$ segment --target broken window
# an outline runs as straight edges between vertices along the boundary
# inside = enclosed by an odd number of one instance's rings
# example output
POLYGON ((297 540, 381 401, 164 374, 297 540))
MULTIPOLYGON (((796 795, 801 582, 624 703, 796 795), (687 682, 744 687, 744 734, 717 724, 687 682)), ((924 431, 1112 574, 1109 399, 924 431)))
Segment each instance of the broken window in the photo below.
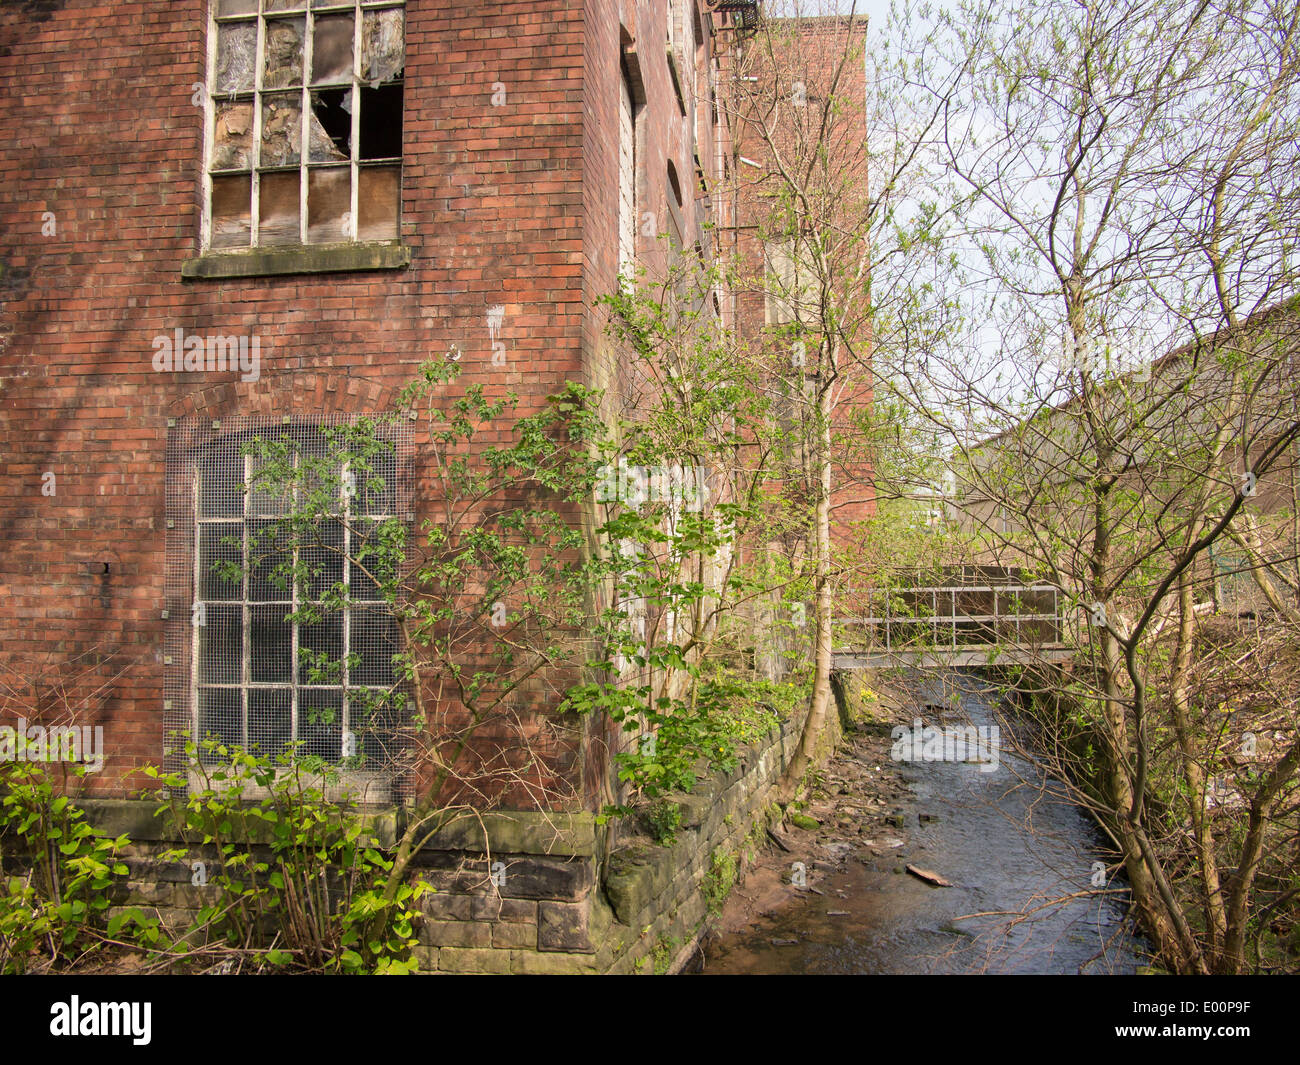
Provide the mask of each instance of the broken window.
POLYGON ((399 232, 405 39, 405 14, 402 0, 219 0, 212 6, 216 44, 210 81, 209 220, 205 245, 213 249, 396 240, 399 232))

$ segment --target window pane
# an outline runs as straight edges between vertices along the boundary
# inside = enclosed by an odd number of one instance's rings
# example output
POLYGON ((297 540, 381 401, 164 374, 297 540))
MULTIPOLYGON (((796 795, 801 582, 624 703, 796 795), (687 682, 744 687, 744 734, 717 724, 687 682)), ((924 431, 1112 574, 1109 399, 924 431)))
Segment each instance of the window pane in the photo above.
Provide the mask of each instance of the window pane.
POLYGON ((392 657, 399 649, 399 635, 396 621, 385 607, 352 610, 351 629, 351 650, 360 656, 360 662, 350 673, 350 682, 359 685, 388 687, 394 680, 392 657))
POLYGON ((266 26, 265 65, 263 75, 263 89, 285 88, 300 85, 303 81, 303 41, 305 29, 305 20, 300 18, 268 20, 266 26))
MULTIPOLYGON (((362 519, 353 523, 351 556, 354 560, 351 566, 350 595, 354 602, 376 602, 381 598, 377 581, 382 582, 392 575, 394 563, 390 552, 383 547, 383 538, 379 530, 379 523, 362 519)), ((387 526, 389 521, 382 523, 387 526)))
POLYGON ((256 479, 257 471, 262 468, 262 464, 254 460, 254 476, 250 483, 250 494, 249 509, 250 515, 261 516, 272 516, 287 514, 292 491, 292 484, 270 480, 260 481, 256 479))
POLYGON ((364 513, 374 515, 388 515, 394 513, 396 506, 396 486, 397 476, 396 453, 393 447, 389 445, 368 459, 369 471, 358 473, 358 491, 357 508, 364 513))
POLYGON ((352 90, 340 88, 312 91, 311 100, 309 159, 313 162, 336 162, 350 159, 352 132, 352 90))
POLYGON ((243 22, 218 26, 215 92, 220 93, 250 91, 254 88, 256 55, 257 27, 256 22, 243 22))
MULTIPOLYGON (((198 741, 211 736, 228 745, 238 745, 242 743, 242 721, 240 691, 236 689, 210 689, 200 688, 198 695, 198 741)), ((204 761, 212 761, 212 757, 205 754, 204 761)))
POLYGON ((213 572, 213 565, 222 561, 240 565, 242 560, 242 548, 237 544, 242 534, 242 525, 238 523, 204 523, 200 528, 199 557, 199 599, 203 601, 235 600, 241 597, 242 581, 229 581, 213 572), (237 543, 225 543, 226 538, 233 538, 237 543))
POLYGON ((237 444, 232 441, 224 441, 219 444, 206 448, 196 470, 196 475, 199 481, 199 517, 241 517, 243 512, 243 457, 239 454, 237 444))
POLYGON ((299 626, 300 660, 298 666, 298 680, 300 684, 340 684, 342 680, 341 666, 343 655, 343 628, 341 614, 335 613, 326 616, 317 624, 299 626))
POLYGON ((249 245, 251 234, 251 177, 247 175, 212 178, 211 244, 212 248, 245 247, 249 245))
POLYGON ((291 690, 284 689, 249 689, 248 733, 250 747, 271 758, 278 758, 286 749, 291 739, 291 690))
POLYGON ((399 695, 396 707, 389 702, 377 703, 375 697, 384 695, 371 689, 350 688, 349 693, 349 707, 348 711, 349 727, 356 737, 356 752, 365 766, 385 765, 391 761, 392 750, 404 713, 404 703, 399 695))
POLYGON ((250 679, 256 683, 293 683, 293 669, 292 623, 284 620, 290 609, 288 605, 254 606, 250 608, 250 679))
POLYGON ((225 16, 256 13, 258 9, 257 0, 221 0, 218 10, 218 16, 225 16))
POLYGON ((361 169, 359 179, 358 224, 357 239, 362 241, 375 240, 392 240, 397 238, 400 195, 400 167, 373 167, 361 169))
POLYGON ((252 164, 252 128, 253 104, 249 101, 234 103, 218 103, 215 108, 215 127, 212 166, 214 170, 249 169, 252 164))
POLYGON ((363 28, 360 79, 373 85, 393 79, 402 72, 404 64, 404 11, 400 8, 368 12, 363 15, 363 28))
POLYGON ((286 535, 282 530, 280 523, 274 520, 249 522, 249 602, 287 602, 291 599, 289 566, 291 562, 291 556, 287 549, 286 535))
POLYGON ((199 648, 198 679, 201 684, 238 684, 241 680, 243 618, 241 606, 209 604, 205 611, 205 624, 199 627, 199 648))
POLYGON ((309 602, 317 602, 333 587, 343 581, 343 530, 340 521, 335 520, 322 523, 316 529, 316 540, 303 545, 300 551, 300 557, 309 575, 305 597, 309 602))
POLYGON ((302 10, 305 6, 305 0, 267 0, 265 7, 266 12, 272 12, 294 10, 302 10))
POLYGON ((403 87, 400 83, 376 88, 362 87, 360 91, 361 107, 359 126, 360 134, 360 150, 358 156, 360 160, 398 158, 402 155, 403 87))
POLYGON ((338 690, 323 690, 302 689, 299 693, 299 738, 303 744, 302 750, 304 754, 317 756, 330 761, 337 761, 342 755, 342 692, 338 690))
POLYGON ((334 513, 340 507, 343 488, 341 462, 337 460, 326 461, 329 446, 322 436, 304 443, 300 450, 300 505, 334 513))
POLYGON ((351 168, 313 169, 309 171, 308 240, 312 243, 338 242, 350 239, 351 177, 351 168))
POLYGON ((300 242, 300 220, 299 216, 300 180, 298 171, 291 172, 268 173, 261 175, 260 192, 259 238, 262 245, 295 244, 300 242))
POLYGON ((313 44, 312 83, 350 81, 353 74, 354 22, 351 14, 322 16, 316 19, 313 44))
POLYGON ((262 123, 261 165, 267 167, 297 164, 301 157, 301 96, 296 93, 283 93, 263 97, 262 123))

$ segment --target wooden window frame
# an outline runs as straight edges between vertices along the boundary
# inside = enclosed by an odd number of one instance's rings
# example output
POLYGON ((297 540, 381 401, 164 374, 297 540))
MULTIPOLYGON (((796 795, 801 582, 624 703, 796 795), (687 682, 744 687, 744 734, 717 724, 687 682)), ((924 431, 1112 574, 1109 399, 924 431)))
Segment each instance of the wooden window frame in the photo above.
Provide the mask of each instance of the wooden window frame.
MULTIPOLYGON (((210 0, 207 24, 207 79, 204 85, 204 143, 200 257, 183 265, 182 276, 193 278, 345 270, 383 269, 409 266, 410 250, 400 248, 404 155, 361 160, 361 89, 367 86, 360 69, 366 14, 394 10, 409 12, 406 0, 302 0, 284 10, 266 10, 271 0, 256 0, 254 12, 219 14, 220 0, 210 0), (311 83, 316 18, 350 13, 353 17, 353 66, 347 87, 352 103, 348 161, 311 161, 311 99, 322 88, 311 83), (342 240, 310 241, 310 175, 317 170, 344 169, 349 173, 349 204, 342 240), (297 242, 264 243, 261 231, 261 185, 264 174, 297 170, 299 181, 297 242), (300 124, 298 162, 281 167, 264 167, 261 159, 264 112, 268 98, 297 91, 300 124), (248 175, 249 185, 248 244, 213 246, 213 180, 226 175, 248 175), (397 171, 397 202, 392 235, 369 239, 358 237, 361 174, 373 168, 397 171), (281 89, 264 87, 268 21, 302 20, 303 31, 301 84, 281 89), (241 24, 257 27, 252 89, 220 92, 217 87, 219 27, 241 24), (214 172, 217 114, 223 104, 245 101, 251 108, 248 167, 214 172)), ((405 60, 400 75, 384 84, 405 85, 405 60)), ((324 87, 335 90, 345 87, 342 81, 324 87)))

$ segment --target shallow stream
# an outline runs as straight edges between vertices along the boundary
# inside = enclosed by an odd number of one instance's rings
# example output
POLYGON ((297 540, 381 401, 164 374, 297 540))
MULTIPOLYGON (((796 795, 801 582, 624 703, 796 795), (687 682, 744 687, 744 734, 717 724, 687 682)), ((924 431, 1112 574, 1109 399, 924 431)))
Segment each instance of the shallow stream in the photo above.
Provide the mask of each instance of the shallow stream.
POLYGON ((1089 890, 1103 855, 1097 828, 1065 795, 1065 789, 1007 749, 1007 729, 1015 726, 999 715, 997 691, 971 671, 955 671, 938 677, 913 674, 907 681, 925 725, 956 724, 1000 729, 994 769, 987 761, 913 761, 880 768, 900 772, 913 795, 893 822, 864 841, 820 844, 820 852, 830 858, 853 851, 852 860, 829 862, 814 891, 793 891, 793 902, 744 931, 713 939, 705 946, 705 973, 1132 973, 1142 964, 1141 945, 1128 936, 1122 896, 1086 896, 1055 903, 1051 901, 1089 890), (903 871, 908 863, 940 875, 953 886, 935 887, 903 871))

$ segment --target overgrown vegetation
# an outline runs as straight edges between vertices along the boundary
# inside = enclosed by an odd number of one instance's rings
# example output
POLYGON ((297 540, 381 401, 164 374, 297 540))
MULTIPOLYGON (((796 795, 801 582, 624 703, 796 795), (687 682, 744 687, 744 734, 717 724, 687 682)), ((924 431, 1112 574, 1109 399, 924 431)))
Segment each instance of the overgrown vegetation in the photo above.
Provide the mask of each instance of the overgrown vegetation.
POLYGON ((41 764, 0 761, 0 843, 6 854, 0 872, 0 974, 24 973, 38 963, 45 968, 74 965, 101 942, 97 934, 106 930, 110 886, 129 871, 119 855, 128 842, 125 837, 108 839, 96 834, 75 802, 57 789, 41 764))
POLYGON ((242 970, 295 969, 308 972, 399 975, 415 971, 417 902, 431 887, 424 881, 390 883, 395 864, 353 803, 326 798, 328 775, 313 771, 306 762, 284 754, 277 762, 207 740, 207 752, 218 761, 214 767, 193 743, 186 748, 197 781, 178 774, 149 773, 177 794, 188 786, 184 799, 174 799, 158 811, 172 814, 188 846, 164 852, 159 860, 189 864, 201 886, 215 888, 213 901, 199 909, 193 926, 180 937, 189 942, 221 941, 239 952, 242 970))

